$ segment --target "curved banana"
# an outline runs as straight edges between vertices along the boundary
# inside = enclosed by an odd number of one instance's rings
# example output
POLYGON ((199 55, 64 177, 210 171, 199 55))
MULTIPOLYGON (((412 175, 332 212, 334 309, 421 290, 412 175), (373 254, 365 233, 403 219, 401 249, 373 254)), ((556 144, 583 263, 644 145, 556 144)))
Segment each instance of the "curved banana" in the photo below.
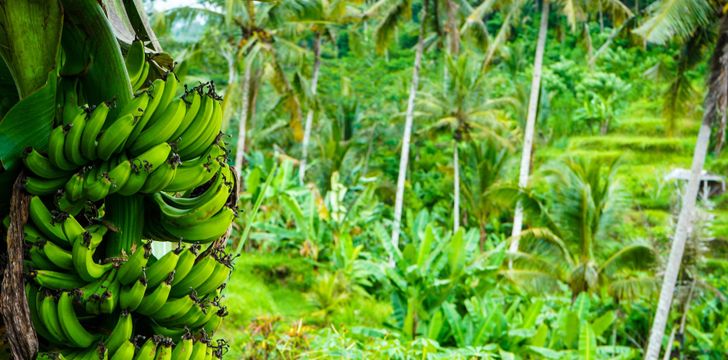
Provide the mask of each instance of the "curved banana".
POLYGON ((141 74, 137 81, 133 82, 132 83, 132 88, 135 92, 143 87, 144 83, 145 83, 149 73, 151 67, 149 63, 145 61, 143 65, 143 69, 141 74))
POLYGON ((84 178, 84 174, 81 170, 72 176, 65 184, 65 190, 69 200, 73 201, 77 201, 81 199, 83 195, 84 178))
POLYGON ((50 294, 46 294, 41 301, 38 313, 46 329, 54 341, 59 343, 63 343, 68 341, 61 326, 58 315, 58 309, 55 297, 50 294))
POLYGON ((177 128, 174 132, 170 137, 170 141, 176 142, 184 131, 188 128, 197 115, 201 108, 202 100, 200 93, 196 90, 192 90, 191 92, 184 95, 182 99, 188 104, 184 117, 177 128))
POLYGON ((59 214, 55 216, 51 213, 39 197, 33 196, 30 201, 29 210, 29 215, 36 227, 51 240, 61 246, 70 247, 72 243, 70 239, 74 239, 85 231, 81 225, 76 221, 74 217, 66 214, 59 214))
POLYGON ((139 40, 133 41, 128 50, 125 57, 125 62, 126 68, 130 78, 132 84, 139 81, 142 76, 144 64, 146 63, 146 59, 144 45, 143 41, 139 40))
POLYGON ((194 208, 178 209, 166 203, 161 194, 157 193, 152 197, 159 207, 166 221, 172 224, 187 227, 204 222, 220 211, 227 202, 232 191, 231 186, 226 183, 224 177, 222 173, 217 176, 222 181, 217 181, 200 196, 206 198, 202 201, 194 208))
POLYGON ((105 344, 111 353, 115 353, 125 342, 129 342, 133 334, 133 325, 132 318, 128 311, 122 311, 113 330, 105 341, 105 344))
POLYGON ((53 194, 55 193, 64 186, 67 180, 66 178, 47 179, 32 177, 29 176, 24 179, 23 188, 29 193, 33 195, 40 195, 40 196, 53 194))
POLYGON ((28 256, 24 260, 29 267, 29 268, 37 270, 52 270, 54 271, 61 270, 48 259, 42 249, 36 245, 32 245, 28 251, 28 256))
POLYGON ((193 245, 187 248, 180 253, 178 262, 175 268, 175 278, 172 283, 172 287, 180 282, 189 274, 193 267, 197 258, 198 252, 201 246, 197 244, 193 244, 193 245))
POLYGON ((72 253, 60 247, 54 243, 49 241, 45 241, 39 245, 48 260, 55 266, 60 269, 67 270, 72 270, 73 266, 72 253))
POLYGON ((183 162, 178 167, 174 180, 163 190, 169 192, 177 192, 196 188, 201 185, 206 183, 216 175, 223 162, 219 159, 224 158, 225 152, 220 146, 214 145, 206 154, 196 159, 183 162))
POLYGON ((82 136, 87 122, 87 115, 86 111, 81 111, 73 120, 69 125, 70 129, 66 135, 64 143, 64 154, 65 158, 75 165, 78 166, 85 164, 86 160, 82 154, 80 146, 82 140, 82 136))
POLYGON ((154 113, 160 113, 164 112, 171 103, 175 97, 179 82, 176 76, 173 72, 168 72, 165 79, 164 86, 164 91, 161 96, 160 103, 154 113))
POLYGON ((121 116, 129 114, 137 118, 142 116, 145 112, 150 99, 148 92, 143 92, 131 99, 131 100, 121 108, 118 110, 118 114, 121 116))
POLYGON ((120 290, 119 299, 119 304, 121 309, 124 310, 133 311, 137 309, 144 297, 147 287, 147 282, 145 277, 141 276, 137 281, 129 285, 125 286, 120 290))
POLYGON ((43 321, 40 316, 39 305, 37 298, 40 297, 40 293, 37 288, 29 283, 26 283, 25 286, 26 296, 28 304, 29 312, 32 324, 34 329, 39 336, 53 343, 58 343, 52 336, 47 329, 43 321))
POLYGON ((153 337, 149 337, 139 349, 134 358, 134 360, 153 360, 156 355, 156 351, 157 345, 153 337))
POLYGON ((214 314, 211 319, 208 320, 204 325, 204 330, 209 334, 214 334, 219 328, 223 320, 228 314, 227 308, 223 306, 218 309, 214 314))
POLYGON ((137 280, 143 274, 143 270, 146 265, 151 254, 151 243, 147 242, 142 246, 137 247, 135 252, 129 256, 127 261, 120 266, 118 271, 117 278, 122 285, 128 285, 137 280))
POLYGON ((84 184, 84 195, 88 200, 95 201, 99 201, 109 195, 112 186, 112 182, 107 172, 101 172, 100 169, 87 172, 84 184))
POLYGON ((184 296, 184 297, 172 299, 168 299, 159 310, 152 315, 155 320, 159 322, 163 322, 166 320, 181 316, 186 313, 195 305, 197 301, 196 297, 192 296, 184 296))
POLYGON ((151 173, 149 175, 146 180, 144 185, 140 190, 141 193, 149 194, 159 192, 172 182, 176 174, 176 170, 180 159, 174 153, 166 162, 151 173))
POLYGON ((207 350, 208 346, 207 342, 202 340, 195 341, 193 347, 193 351, 191 355, 190 356, 190 360, 205 360, 206 358, 207 350))
POLYGON ((223 112, 221 102, 217 100, 213 100, 214 107, 210 122, 205 129, 205 131, 194 143, 184 150, 180 150, 181 155, 186 159, 199 156, 205 152, 217 139, 222 126, 223 116, 223 112))
POLYGON ((81 324, 74 309, 71 296, 68 292, 62 292, 58 301, 58 316, 61 327, 70 344, 76 347, 87 348, 93 344, 98 338, 97 336, 87 331, 81 324))
POLYGON ((132 114, 124 114, 114 121, 100 136, 98 140, 97 153, 98 158, 104 160, 108 160, 112 155, 121 151, 122 150, 122 146, 134 128, 137 120, 132 114))
POLYGON ((93 160, 98 158, 96 150, 97 146, 97 139, 99 134, 104 127, 109 111, 110 110, 107 103, 101 103, 95 107, 86 123, 83 133, 80 146, 81 152, 86 159, 93 160))
POLYGON ((171 272, 166 280, 158 286, 150 293, 144 296, 139 306, 137 307, 136 312, 146 316, 150 316, 160 309, 168 299, 171 288, 171 282, 174 276, 174 272, 171 272))
POLYGON ((71 172, 55 167, 48 158, 40 153, 32 147, 27 147, 24 152, 23 161, 26 167, 34 174, 42 178, 49 179, 64 178, 71 174, 69 173, 71 172))
POLYGON ((174 285, 170 294, 172 297, 180 297, 191 293, 196 288, 203 284, 212 274, 216 266, 217 261, 211 256, 205 256, 199 259, 190 272, 182 281, 174 285))
POLYGON ((95 248, 91 248, 92 237, 97 236, 98 232, 93 234, 86 232, 74 241, 72 254, 74 267, 80 278, 86 281, 93 281, 101 277, 113 268, 113 263, 100 264, 96 263, 93 257, 95 248))
POLYGON ((168 106, 166 110, 157 117, 153 117, 150 124, 144 129, 129 148, 130 154, 139 154, 151 148, 160 142, 169 140, 174 132, 179 126, 185 116, 186 107, 183 99, 177 99, 168 106))
POLYGON ((219 287, 223 285, 226 282, 231 271, 231 266, 228 259, 220 259, 217 263, 213 272, 209 278, 205 282, 199 286, 195 288, 196 293, 201 297, 203 297, 215 291, 219 287))
POLYGON ((52 130, 49 138, 48 149, 48 158, 51 164, 55 167, 65 171, 71 171, 77 167, 69 161, 65 156, 65 140, 66 134, 71 127, 66 126, 58 126, 52 130))
POLYGON ((157 345, 157 349, 155 357, 155 360, 171 360, 172 350, 173 343, 171 339, 167 338, 162 341, 157 345))
POLYGON ((179 259, 179 255, 183 249, 179 248, 167 253, 147 268, 146 273, 149 288, 155 288, 166 279, 171 272, 175 271, 175 268, 179 259))
MULTIPOLYGON (((179 139, 175 138, 177 145, 177 151, 180 152, 187 151, 198 139, 204 131, 210 125, 215 106, 215 100, 209 95, 202 95, 202 101, 201 108, 196 115, 194 119, 187 129, 182 134, 178 136, 179 139)), ((188 157, 186 152, 183 157, 181 153, 181 156, 183 160, 191 159, 193 157, 188 157)))
POLYGON ((147 170, 147 173, 151 173, 166 162, 169 160, 172 149, 171 147, 167 142, 162 142, 153 147, 132 159, 132 164, 134 165, 139 169, 147 170))
POLYGON ((109 193, 112 194, 117 192, 125 186, 130 177, 132 172, 132 166, 129 160, 122 161, 109 171, 108 177, 112 184, 109 193))
POLYGON ((173 236, 178 239, 185 242, 194 242, 207 243, 218 239, 226 233, 232 223, 235 214, 234 210, 226 206, 216 214, 205 221, 188 227, 180 227, 167 221, 163 217, 161 222, 164 229, 173 236))
POLYGON ((172 352, 172 359, 179 360, 190 360, 193 350, 194 343, 193 338, 189 332, 186 332, 176 344, 172 352))
POLYGON ((110 359, 113 360, 125 360, 132 359, 134 355, 136 348, 134 344, 128 340, 123 342, 113 354, 110 359))
POLYGON ((145 127, 155 112, 160 103, 165 86, 164 81, 160 79, 155 79, 152 83, 150 87, 147 91, 150 98, 145 111, 127 140, 127 143, 133 143, 145 127))

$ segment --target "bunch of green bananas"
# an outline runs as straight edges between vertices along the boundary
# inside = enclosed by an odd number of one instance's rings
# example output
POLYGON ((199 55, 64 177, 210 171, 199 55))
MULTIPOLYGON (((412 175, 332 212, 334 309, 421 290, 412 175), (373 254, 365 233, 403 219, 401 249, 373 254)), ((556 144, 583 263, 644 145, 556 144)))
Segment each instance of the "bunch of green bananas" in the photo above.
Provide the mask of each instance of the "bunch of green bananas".
MULTIPOLYGON (((224 243, 217 241, 225 236, 236 213, 235 172, 227 163, 227 152, 220 133, 222 122, 221 102, 210 83, 189 89, 180 87, 176 76, 170 72, 165 79, 149 80, 150 68, 142 42, 136 41, 129 49, 126 62, 134 90, 139 90, 131 103, 118 107, 108 103, 78 106, 74 101, 67 100, 49 139, 47 152, 29 148, 23 157, 26 170, 25 190, 30 194, 29 221, 24 228, 27 277, 26 290, 32 321, 43 348, 58 357, 73 359, 206 359, 221 357, 224 346, 211 339, 227 313, 221 295, 232 268, 231 256, 224 252, 224 243), (119 251, 118 236, 132 231, 116 221, 121 213, 143 211, 140 236, 119 251), (120 209, 108 201, 111 197, 140 199, 143 209, 120 209), (177 244, 175 249, 157 258, 151 252, 152 241, 165 241, 177 244)), ((82 96, 66 96, 76 100, 82 96)))

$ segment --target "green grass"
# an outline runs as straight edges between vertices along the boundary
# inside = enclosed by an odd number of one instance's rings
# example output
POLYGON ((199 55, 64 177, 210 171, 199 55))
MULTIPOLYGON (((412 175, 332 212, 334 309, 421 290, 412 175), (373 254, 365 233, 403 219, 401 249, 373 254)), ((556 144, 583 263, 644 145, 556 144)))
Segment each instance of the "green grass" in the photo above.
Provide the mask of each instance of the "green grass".
POLYGON ((584 137, 574 137, 570 139, 569 150, 609 150, 624 151, 628 150, 653 153, 660 152, 682 155, 691 153, 694 145, 694 140, 690 138, 672 138, 649 136, 626 136, 623 134, 609 134, 611 135, 596 137, 592 136, 584 137))

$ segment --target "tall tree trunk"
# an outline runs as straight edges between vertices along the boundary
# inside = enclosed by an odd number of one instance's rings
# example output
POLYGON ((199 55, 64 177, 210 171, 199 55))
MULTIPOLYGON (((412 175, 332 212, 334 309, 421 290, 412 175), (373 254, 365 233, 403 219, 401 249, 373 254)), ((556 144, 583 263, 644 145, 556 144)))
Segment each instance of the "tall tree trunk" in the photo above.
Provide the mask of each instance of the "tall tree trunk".
POLYGON ((458 141, 454 139, 453 146, 453 165, 454 169, 453 190, 453 230, 454 232, 458 230, 460 226, 460 179, 459 162, 459 158, 458 141))
POLYGON ((691 226, 700 180, 700 175, 702 171, 710 139, 711 127, 709 118, 704 118, 699 132, 692 163, 691 174, 682 201, 682 206, 679 216, 675 235, 673 240, 669 257, 666 266, 658 304, 650 335, 647 349, 645 355, 645 360, 657 360, 660 351, 666 324, 668 318, 675 289, 675 285, 680 268, 688 233, 691 226))
POLYGON ((247 132, 247 123, 250 104, 250 87, 251 77, 252 59, 246 63, 242 87, 242 101, 238 135, 235 159, 235 166, 240 176, 242 173, 242 165, 245 153, 245 149, 247 132))
MULTIPOLYGON (((421 63, 424 50, 424 40, 428 7, 429 1, 425 0, 422 12, 417 46, 415 56, 413 71, 405 118, 405 126, 403 135, 395 202, 392 235, 392 244, 395 248, 398 247, 400 232, 404 192, 408 162, 409 158, 410 142, 412 130, 415 102, 419 81, 421 63)), ((390 258, 390 263, 394 260, 390 258)))
MULTIPOLYGON (((311 107, 308 111, 304 131, 304 136, 302 146, 302 156, 300 164, 299 179, 302 184, 304 183, 307 162, 308 148, 312 129, 312 125, 314 117, 314 112, 311 107)), ((311 87, 311 94, 314 98, 316 94, 320 67, 320 58, 321 34, 317 33, 313 44, 314 60, 311 87)))
MULTIPOLYGON (((519 181, 519 188, 525 188, 528 183, 532 153, 533 141, 535 129, 535 123, 538 110, 540 92, 543 58, 548 28, 549 4, 548 0, 544 0, 542 8, 539 33, 534 65, 529 104, 526 126, 524 136, 524 141, 520 166, 519 181)), ((513 240, 510 246, 510 251, 514 252, 518 251, 519 242, 518 237, 522 231, 523 213, 522 203, 518 202, 514 218, 512 234, 513 240)))

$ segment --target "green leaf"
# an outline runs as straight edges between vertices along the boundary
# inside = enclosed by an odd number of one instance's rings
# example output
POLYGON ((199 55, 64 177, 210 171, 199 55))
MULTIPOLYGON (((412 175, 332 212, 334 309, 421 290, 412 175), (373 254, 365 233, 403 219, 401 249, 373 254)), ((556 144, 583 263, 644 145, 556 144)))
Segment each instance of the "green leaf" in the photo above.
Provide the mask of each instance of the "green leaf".
POLYGON ((453 334, 453 336, 458 346, 465 346, 465 338, 461 324, 462 319, 455 308, 453 304, 448 302, 443 304, 442 307, 444 313, 453 334))
POLYGON ((578 315, 579 320, 585 320, 589 312, 590 306, 590 299, 588 293, 582 292, 578 296, 572 307, 573 311, 578 315))
POLYGON ((430 320, 428 326, 428 332, 427 337, 433 340, 437 340, 444 323, 443 318, 442 312, 437 310, 430 320))
POLYGON ((615 320, 616 316, 614 311, 609 311, 596 319, 592 322, 591 326, 594 332, 595 336, 599 337, 605 331, 610 327, 615 320))
POLYGON ((426 228, 425 233, 423 240, 420 244, 418 251, 417 262, 418 267, 422 270, 424 270, 424 266, 429 257, 434 239, 434 231, 431 225, 428 224, 426 228))
POLYGON ((555 360, 562 359, 562 353, 548 348, 536 346, 528 346, 527 348, 529 353, 537 355, 545 359, 555 360))
POLYGON ((19 101, 18 92, 15 86, 15 84, 9 69, 3 60, 0 58, 0 119, 19 101))
POLYGON ((25 148, 29 146, 42 150, 46 149, 55 113, 55 102, 57 78, 55 71, 50 71, 47 76, 47 81, 39 90, 31 94, 13 106, 4 117, 0 123, 0 161, 5 169, 11 169, 15 167, 25 148))
POLYGON ((579 353, 579 359, 584 360, 592 360, 596 359, 597 349, 596 337, 592 328, 589 324, 584 321, 581 324, 581 330, 579 336, 579 343, 578 347, 579 353))
POLYGON ((538 328, 535 334, 529 339, 528 343, 533 346, 536 347, 542 347, 546 345, 546 342, 548 334, 548 328, 545 324, 541 324, 538 328))

